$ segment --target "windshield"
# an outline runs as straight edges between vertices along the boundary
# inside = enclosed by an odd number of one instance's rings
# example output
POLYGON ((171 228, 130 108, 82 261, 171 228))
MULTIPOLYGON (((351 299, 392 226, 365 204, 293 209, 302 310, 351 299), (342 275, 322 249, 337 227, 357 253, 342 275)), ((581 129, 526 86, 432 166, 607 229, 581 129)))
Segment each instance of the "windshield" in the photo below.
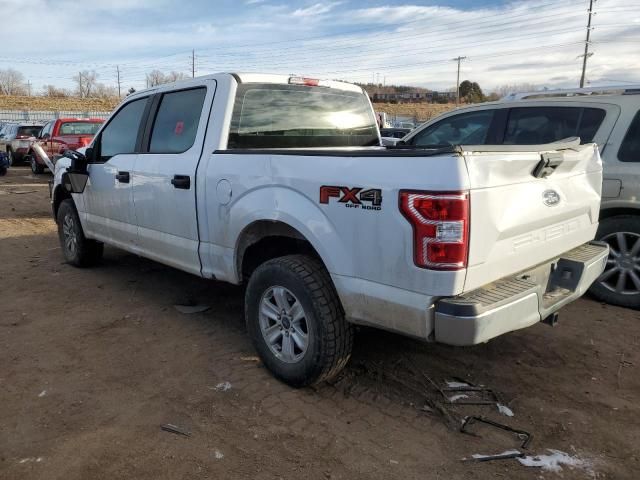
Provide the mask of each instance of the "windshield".
POLYGON ((61 124, 59 131, 59 135, 95 135, 103 123, 93 122, 79 122, 66 122, 61 124))
POLYGON ((375 118, 367 97, 362 93, 319 87, 265 84, 245 84, 238 87, 230 131, 228 148, 295 148, 318 147, 361 146, 379 145, 379 140, 375 118))
POLYGON ((42 126, 20 126, 18 129, 16 136, 23 136, 34 137, 38 136, 38 135, 42 128, 42 126))

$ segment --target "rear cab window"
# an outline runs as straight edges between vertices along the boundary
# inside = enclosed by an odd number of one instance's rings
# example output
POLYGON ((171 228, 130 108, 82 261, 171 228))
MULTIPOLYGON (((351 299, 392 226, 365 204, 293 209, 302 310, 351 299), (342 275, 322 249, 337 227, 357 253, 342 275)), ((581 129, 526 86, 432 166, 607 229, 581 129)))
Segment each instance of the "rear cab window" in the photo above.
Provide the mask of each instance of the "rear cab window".
POLYGON ((378 129, 375 117, 367 97, 363 93, 319 86, 250 83, 238 85, 228 141, 228 149, 259 148, 289 148, 366 146, 379 145, 378 129))
POLYGON ((618 154, 618 159, 623 162, 640 162, 640 111, 638 111, 635 116, 630 125, 621 144, 618 154))
POLYGON ((59 135, 95 135, 101 126, 101 122, 81 122, 65 122, 60 125, 59 130, 59 135))

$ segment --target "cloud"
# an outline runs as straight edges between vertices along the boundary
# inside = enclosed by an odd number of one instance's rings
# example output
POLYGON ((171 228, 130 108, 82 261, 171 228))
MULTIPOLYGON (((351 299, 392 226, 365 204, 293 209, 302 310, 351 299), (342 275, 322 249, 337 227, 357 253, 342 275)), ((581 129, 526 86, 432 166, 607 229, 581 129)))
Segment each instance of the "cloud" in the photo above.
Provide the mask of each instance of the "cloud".
MULTIPOLYGON (((312 76, 364 82, 379 78, 380 82, 416 85, 443 91, 455 84, 457 64, 450 59, 463 55, 461 79, 477 80, 485 91, 504 84, 527 83, 551 87, 576 86, 580 77, 586 20, 585 11, 560 2, 550 5, 549 0, 508 1, 493 7, 456 8, 436 3, 424 6, 402 0, 373 7, 364 2, 311 0, 294 9, 286 3, 263 0, 243 0, 230 6, 220 1, 220 8, 208 9, 209 0, 122 0, 83 3, 79 10, 77 0, 59 0, 65 8, 49 8, 50 0, 32 0, 28 10, 17 0, 0 0, 4 19, 2 64, 20 70, 35 86, 51 83, 70 88, 72 75, 79 70, 95 69, 103 82, 115 82, 115 65, 119 65, 126 86, 144 87, 144 74, 155 68, 165 71, 190 71, 191 50, 196 49, 196 71, 200 74, 222 71, 253 71, 307 74, 312 76), (47 39, 47 55, 38 42, 24 42, 25 30, 47 39), (68 11, 74 11, 73 38, 61 33, 68 22, 68 11), (47 22, 42 21, 42 11, 47 11, 47 22)), ((640 81, 637 65, 640 26, 635 22, 640 14, 624 0, 608 0, 595 17, 587 76, 590 82, 640 81)))
POLYGON ((329 12, 337 6, 343 2, 329 2, 327 3, 316 3, 308 7, 304 8, 296 9, 292 14, 292 16, 297 17, 314 17, 319 16, 325 14, 329 12))

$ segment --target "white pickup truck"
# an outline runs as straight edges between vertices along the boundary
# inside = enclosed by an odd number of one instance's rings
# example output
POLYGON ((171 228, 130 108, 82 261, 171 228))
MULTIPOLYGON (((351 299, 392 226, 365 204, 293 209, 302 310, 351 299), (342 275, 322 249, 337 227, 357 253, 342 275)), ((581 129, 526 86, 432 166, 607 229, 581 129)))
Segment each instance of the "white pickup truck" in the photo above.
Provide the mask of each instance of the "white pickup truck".
POLYGON ((349 361, 354 324, 373 326, 426 340, 456 345, 473 345, 556 316, 557 309, 582 295, 605 268, 609 247, 592 242, 597 228, 603 170, 597 148, 574 141, 538 146, 462 146, 441 150, 425 148, 382 148, 372 107, 362 88, 345 83, 287 76, 218 74, 142 91, 127 97, 97 134, 85 155, 73 153, 57 162, 51 201, 65 258, 75 266, 90 266, 100 259, 105 243, 206 278, 246 285, 245 310, 248 331, 265 365, 281 380, 298 387, 333 377, 349 361))

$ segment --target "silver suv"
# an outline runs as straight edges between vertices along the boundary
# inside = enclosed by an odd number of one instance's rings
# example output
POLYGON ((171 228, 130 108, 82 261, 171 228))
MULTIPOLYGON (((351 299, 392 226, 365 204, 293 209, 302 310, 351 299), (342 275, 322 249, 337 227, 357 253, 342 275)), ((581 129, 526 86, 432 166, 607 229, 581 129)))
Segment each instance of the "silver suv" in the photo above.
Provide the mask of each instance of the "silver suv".
POLYGON ((610 244, 611 253, 606 270, 590 290, 595 297, 608 303, 630 307, 640 307, 640 86, 628 87, 606 87, 513 94, 497 102, 478 104, 446 113, 424 124, 404 137, 400 143, 424 146, 496 144, 514 145, 543 144, 578 135, 583 143, 594 142, 599 145, 604 165, 600 222, 597 238, 610 244))

